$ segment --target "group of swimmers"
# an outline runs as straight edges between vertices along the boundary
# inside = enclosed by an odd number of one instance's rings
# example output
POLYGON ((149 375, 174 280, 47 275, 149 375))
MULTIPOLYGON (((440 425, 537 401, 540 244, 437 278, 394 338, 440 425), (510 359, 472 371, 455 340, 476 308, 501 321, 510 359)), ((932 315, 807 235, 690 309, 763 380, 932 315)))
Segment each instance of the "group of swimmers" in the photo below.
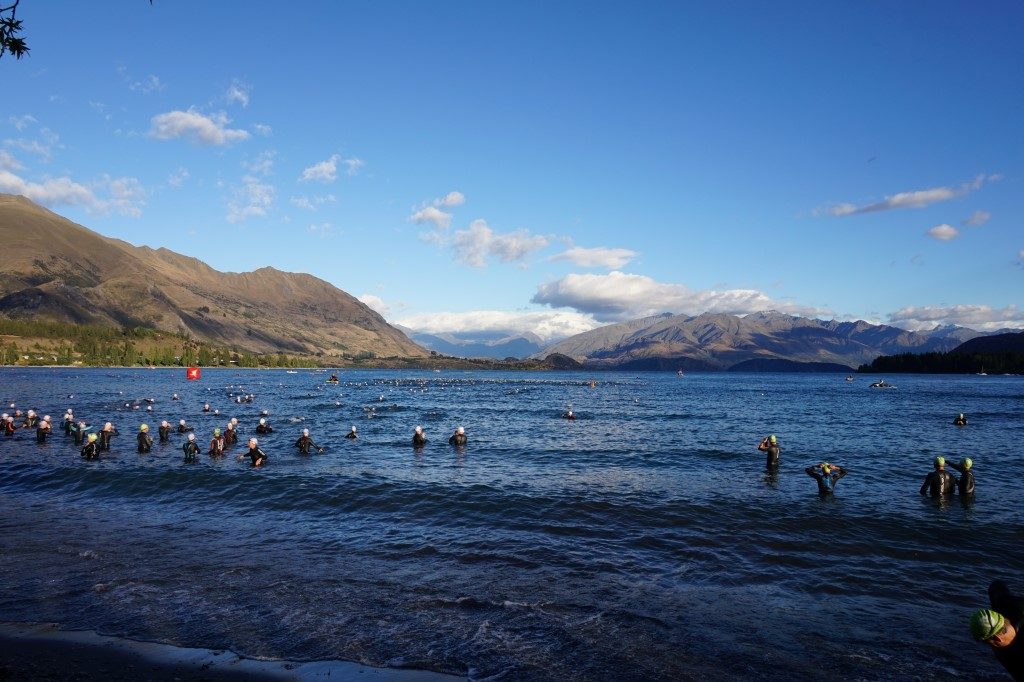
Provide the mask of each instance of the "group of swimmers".
MULTIPOLYGON (((937 456, 933 462, 934 470, 928 473, 920 489, 920 495, 929 495, 934 498, 943 498, 958 493, 964 499, 972 498, 975 491, 975 481, 972 458, 963 458, 958 462, 951 462, 947 464, 961 474, 958 478, 946 470, 947 462, 945 457, 937 456)), ((823 462, 805 468, 805 473, 816 481, 820 495, 832 495, 838 481, 849 473, 844 467, 828 462, 823 462)), ((771 473, 777 473, 779 466, 781 449, 776 435, 764 436, 757 449, 766 453, 766 469, 771 473)), ((962 412, 954 420, 954 425, 963 426, 967 424, 966 418, 962 412)))

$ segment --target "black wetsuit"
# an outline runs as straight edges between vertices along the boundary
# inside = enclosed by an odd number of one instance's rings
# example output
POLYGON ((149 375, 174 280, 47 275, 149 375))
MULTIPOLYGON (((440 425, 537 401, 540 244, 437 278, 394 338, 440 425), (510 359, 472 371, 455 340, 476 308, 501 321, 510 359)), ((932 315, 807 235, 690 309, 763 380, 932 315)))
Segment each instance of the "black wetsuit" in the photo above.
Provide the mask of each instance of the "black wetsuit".
POLYGON ((182 447, 184 454, 184 458, 185 462, 195 462, 196 458, 200 451, 198 445, 192 440, 187 440, 182 447))
POLYGON ((137 449, 139 454, 150 453, 153 441, 147 431, 140 431, 137 437, 137 449))
POLYGON ((956 470, 961 474, 960 478, 956 481, 956 486, 961 496, 969 496, 974 494, 975 490, 975 480, 973 470, 964 468, 961 464, 955 463, 950 463, 950 466, 956 470))
POLYGON ((1017 629, 1017 635, 1012 643, 1006 647, 991 647, 997 659, 1012 677, 1019 682, 1024 682, 1024 634, 1022 630, 1024 626, 1024 598, 1014 596, 1010 591, 1008 586, 1003 580, 995 580, 990 585, 988 591, 992 608, 1004 616, 1017 629))
POLYGON ((939 497, 953 494, 956 489, 956 480, 954 476, 948 472, 943 470, 935 470, 928 474, 920 490, 920 494, 924 495, 927 491, 931 497, 939 497))
POLYGON ((161 425, 158 429, 159 440, 162 444, 170 441, 170 434, 171 428, 169 425, 165 426, 161 425))
POLYGON ((99 459, 99 441, 97 440, 85 443, 87 444, 81 449, 81 456, 87 460, 94 460, 99 459))
POLYGON ((319 452, 320 448, 309 436, 303 435, 295 442, 295 446, 299 449, 302 454, 310 454, 310 448, 316 449, 319 452))
POLYGON ((256 467, 262 465, 266 460, 266 454, 257 446, 255 447, 250 447, 248 454, 250 458, 252 466, 256 467))
POLYGON ((225 430, 224 436, 225 446, 234 445, 237 441, 237 431, 233 428, 225 430))
POLYGON ((965 417, 963 418, 958 417, 954 419, 954 425, 961 426, 967 425, 968 421, 965 417))
POLYGON ((191 427, 185 424, 178 424, 177 431, 180 435, 194 430, 191 427))
POLYGON ((428 442, 424 434, 417 433, 413 435, 412 440, 412 445, 417 448, 423 447, 428 442))
POLYGON ((23 428, 35 428, 39 422, 39 418, 35 416, 26 418, 23 424, 23 428))
POLYGON ((72 433, 75 445, 82 445, 86 437, 86 433, 89 429, 89 427, 83 424, 79 425, 77 424, 72 427, 72 433))
POLYGON ((837 466, 831 468, 830 473, 826 475, 822 473, 818 467, 809 467, 805 469, 805 472, 816 480, 818 487, 819 494, 825 495, 833 493, 836 483, 849 472, 844 469, 837 466))
POLYGON ((270 425, 261 423, 256 426, 255 432, 260 435, 264 435, 272 433, 273 429, 270 425))
POLYGON ((458 447, 464 447, 467 443, 468 439, 465 434, 454 433, 449 439, 449 444, 458 447))
POLYGON ((73 418, 68 418, 66 415, 63 421, 63 428, 66 435, 69 436, 71 435, 72 426, 74 422, 73 418))
POLYGON ((777 444, 767 441, 761 444, 764 446, 758 449, 763 449, 766 453, 766 468, 770 469, 774 469, 778 468, 781 449, 777 444))
POLYGON ((219 457, 224 455, 225 439, 221 436, 215 436, 211 441, 209 446, 208 453, 210 456, 219 457))
POLYGON ((15 426, 13 421, 5 421, 0 428, 2 428, 4 435, 8 436, 12 436, 15 431, 15 426))
POLYGON ((118 435, 117 429, 112 429, 110 430, 101 430, 99 433, 100 450, 105 451, 109 451, 112 437, 118 435))
POLYGON ((38 444, 45 444, 48 436, 50 432, 50 428, 42 426, 43 422, 40 423, 36 430, 36 440, 38 444))
POLYGON ((345 438, 352 439, 357 439, 358 437, 356 432, 352 431, 351 431, 347 434, 346 434, 345 438))

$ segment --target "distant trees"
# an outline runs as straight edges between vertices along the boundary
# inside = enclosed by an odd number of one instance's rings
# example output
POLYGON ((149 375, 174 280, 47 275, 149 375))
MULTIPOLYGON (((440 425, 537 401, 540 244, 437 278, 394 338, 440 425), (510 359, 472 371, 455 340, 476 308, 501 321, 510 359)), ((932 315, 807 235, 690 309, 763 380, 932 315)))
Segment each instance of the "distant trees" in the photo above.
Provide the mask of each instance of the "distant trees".
POLYGON ((1024 374, 1024 354, 1015 350, 990 353, 946 353, 934 352, 918 354, 909 353, 887 356, 880 356, 871 363, 860 367, 857 371, 868 373, 947 373, 970 374, 984 371, 991 374, 1024 374))

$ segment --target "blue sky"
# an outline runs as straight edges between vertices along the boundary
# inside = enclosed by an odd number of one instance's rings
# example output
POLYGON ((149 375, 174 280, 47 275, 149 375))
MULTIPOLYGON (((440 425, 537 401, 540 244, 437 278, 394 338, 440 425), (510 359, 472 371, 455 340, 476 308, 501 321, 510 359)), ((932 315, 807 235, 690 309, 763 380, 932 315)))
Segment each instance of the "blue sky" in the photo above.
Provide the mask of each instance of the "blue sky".
POLYGON ((549 339, 652 313, 750 312, 773 309, 831 319, 863 319, 917 329, 951 322, 980 329, 1024 328, 1024 40, 1024 6, 1016 2, 569 3, 393 2, 199 2, 162 0, 101 3, 23 0, 18 10, 32 56, 0 59, 0 191, 21 193, 104 235, 196 256, 222 271, 243 271, 265 266, 317 275, 370 304, 389 320, 423 331, 532 331, 549 339))

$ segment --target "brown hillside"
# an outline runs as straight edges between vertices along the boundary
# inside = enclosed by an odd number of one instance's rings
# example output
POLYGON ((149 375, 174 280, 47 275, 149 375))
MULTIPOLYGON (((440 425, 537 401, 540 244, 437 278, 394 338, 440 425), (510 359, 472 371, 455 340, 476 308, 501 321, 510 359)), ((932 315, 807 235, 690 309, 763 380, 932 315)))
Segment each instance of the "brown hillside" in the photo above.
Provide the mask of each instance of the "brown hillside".
POLYGON ((119 240, 107 238, 39 206, 24 197, 0 194, 0 243, 4 243, 0 279, 0 313, 9 317, 96 324, 144 326, 178 333, 255 352, 355 354, 371 352, 378 356, 422 357, 428 353, 354 297, 309 274, 282 272, 270 267, 244 273, 222 273, 196 259, 162 248, 136 247, 119 240))

